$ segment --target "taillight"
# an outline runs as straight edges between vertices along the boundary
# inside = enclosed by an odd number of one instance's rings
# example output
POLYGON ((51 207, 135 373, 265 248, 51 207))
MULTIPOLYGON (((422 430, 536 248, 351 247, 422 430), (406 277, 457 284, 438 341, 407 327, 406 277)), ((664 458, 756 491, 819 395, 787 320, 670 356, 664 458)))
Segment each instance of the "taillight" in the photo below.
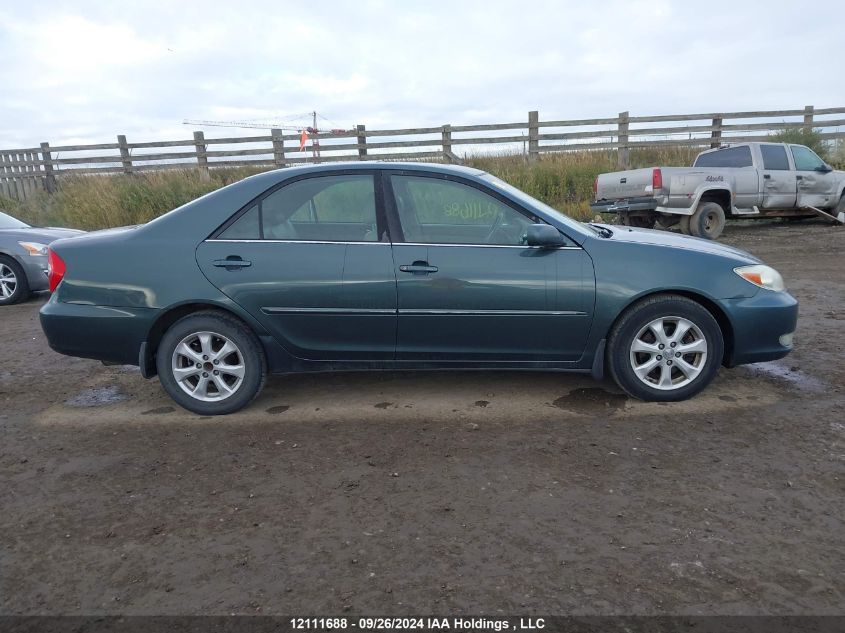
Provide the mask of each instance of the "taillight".
POLYGON ((49 289, 51 293, 54 292, 64 277, 66 270, 65 263, 51 248, 48 253, 48 273, 49 289))
POLYGON ((658 168, 654 168, 652 175, 652 184, 653 190, 662 189, 663 187, 662 171, 658 168))

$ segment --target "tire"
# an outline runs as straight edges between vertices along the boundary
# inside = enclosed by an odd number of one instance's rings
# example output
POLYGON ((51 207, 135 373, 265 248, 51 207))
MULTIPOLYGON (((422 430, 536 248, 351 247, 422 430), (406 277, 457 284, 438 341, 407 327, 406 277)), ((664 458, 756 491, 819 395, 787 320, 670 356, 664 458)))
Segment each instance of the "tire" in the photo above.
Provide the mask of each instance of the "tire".
POLYGON ((0 306, 12 305, 23 301, 29 297, 31 293, 27 277, 21 266, 11 257, 0 255, 0 306))
POLYGON ((237 319, 224 313, 212 311, 203 311, 186 316, 171 326, 163 336, 156 354, 157 369, 161 384, 174 401, 187 410, 202 415, 221 415, 238 411, 250 403, 260 391, 266 379, 266 359, 257 337, 247 326, 237 319))
POLYGON ((652 215, 642 216, 644 215, 633 215, 626 213, 621 213, 619 217, 620 224, 624 226, 628 226, 636 228, 643 228, 650 229, 654 228, 657 219, 652 215))
POLYGON ((690 222, 691 216, 681 216, 678 223, 679 229, 683 234, 687 235, 691 235, 690 222))
POLYGON ((713 240, 717 239, 723 232, 726 222, 725 212, 721 205, 715 202, 704 202, 699 204, 696 210, 689 220, 689 226, 690 234, 697 237, 713 240))
POLYGON ((844 190, 834 211, 834 216, 838 218, 840 214, 845 214, 845 192, 844 190))
POLYGON ((697 302, 683 296, 664 294, 648 298, 632 306, 624 312, 612 329, 608 339, 608 364, 611 375, 620 388, 632 397, 646 401, 681 401, 696 395, 712 381, 722 361, 724 350, 724 338, 718 323, 709 311, 697 302), (673 358, 666 359, 665 349, 679 349, 673 358), (662 337, 656 335, 662 329, 662 337))

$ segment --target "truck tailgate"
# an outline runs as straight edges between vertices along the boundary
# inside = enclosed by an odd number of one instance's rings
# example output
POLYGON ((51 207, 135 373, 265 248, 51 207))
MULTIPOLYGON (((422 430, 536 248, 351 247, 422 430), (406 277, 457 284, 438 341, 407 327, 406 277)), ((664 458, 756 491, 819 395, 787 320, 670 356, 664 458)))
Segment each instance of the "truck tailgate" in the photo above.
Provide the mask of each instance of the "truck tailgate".
POLYGON ((640 169, 601 174, 598 178, 596 196, 597 200, 607 199, 609 200, 642 197, 652 195, 653 168, 640 169))

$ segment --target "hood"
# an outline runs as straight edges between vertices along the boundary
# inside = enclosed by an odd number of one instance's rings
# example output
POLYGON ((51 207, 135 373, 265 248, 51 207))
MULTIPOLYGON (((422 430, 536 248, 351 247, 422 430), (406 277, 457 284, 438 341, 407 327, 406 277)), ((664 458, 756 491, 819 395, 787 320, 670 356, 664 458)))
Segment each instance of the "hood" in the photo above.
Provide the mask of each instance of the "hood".
POLYGON ((4 229, 0 230, 0 236, 9 237, 23 241, 29 241, 49 244, 56 240, 60 239, 73 237, 85 234, 84 231, 71 229, 57 228, 27 227, 27 228, 4 229))
POLYGON ((661 230, 636 228, 625 226, 609 226, 613 233, 610 241, 637 243, 680 249, 747 260, 751 263, 762 263, 759 259, 746 251, 714 241, 661 230))

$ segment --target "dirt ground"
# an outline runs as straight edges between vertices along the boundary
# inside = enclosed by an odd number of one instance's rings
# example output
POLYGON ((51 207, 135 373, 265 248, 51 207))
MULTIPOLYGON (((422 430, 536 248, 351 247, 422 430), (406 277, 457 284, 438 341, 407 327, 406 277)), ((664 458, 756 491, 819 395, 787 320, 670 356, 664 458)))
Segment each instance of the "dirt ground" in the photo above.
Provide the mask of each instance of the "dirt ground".
POLYGON ((175 407, 155 381, 144 381, 136 370, 59 356, 48 349, 36 318, 43 297, 0 311, 3 357, 0 367, 0 536, 0 613, 7 614, 565 614, 844 614, 845 603, 845 229, 810 223, 731 225, 723 240, 751 251, 779 269, 802 306, 794 353, 781 362, 721 371, 713 385, 695 400, 666 406, 633 401, 584 377, 547 373, 437 373, 347 374, 275 377, 249 410, 224 418, 200 418, 175 407))

